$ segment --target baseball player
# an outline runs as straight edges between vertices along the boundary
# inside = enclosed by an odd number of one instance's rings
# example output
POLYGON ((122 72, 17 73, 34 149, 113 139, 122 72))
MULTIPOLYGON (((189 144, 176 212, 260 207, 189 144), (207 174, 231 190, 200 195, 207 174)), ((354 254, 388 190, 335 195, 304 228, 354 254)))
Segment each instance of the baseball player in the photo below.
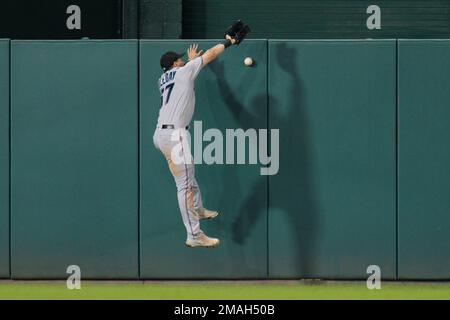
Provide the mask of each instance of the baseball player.
MULTIPOLYGON (((186 64, 182 59, 184 55, 169 51, 161 56, 160 63, 163 73, 158 82, 161 98, 161 106, 157 126, 153 138, 156 148, 160 150, 167 161, 177 187, 178 202, 187 235, 186 246, 191 247, 214 247, 219 245, 219 239, 207 237, 200 228, 200 219, 212 219, 218 216, 219 212, 207 210, 203 206, 199 187, 195 178, 194 165, 191 161, 178 162, 173 159, 172 152, 175 146, 186 145, 187 131, 194 112, 195 102, 194 82, 202 68, 211 62, 224 52, 229 46, 241 43, 251 29, 239 20, 228 29, 224 41, 216 45, 205 52, 198 51, 198 44, 191 45, 186 52, 189 60, 186 64)), ((180 158, 193 159, 190 150, 182 147, 180 158)))

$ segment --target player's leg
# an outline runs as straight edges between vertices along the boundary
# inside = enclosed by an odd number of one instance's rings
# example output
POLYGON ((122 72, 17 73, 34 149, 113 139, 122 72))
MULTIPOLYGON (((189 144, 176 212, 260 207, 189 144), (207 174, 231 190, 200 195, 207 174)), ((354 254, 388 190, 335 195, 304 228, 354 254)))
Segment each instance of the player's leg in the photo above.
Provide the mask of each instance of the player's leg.
POLYGON ((169 169, 175 180, 177 188, 177 192, 178 202, 183 222, 187 232, 187 238, 194 238, 200 231, 199 220, 197 216, 190 216, 185 199, 187 198, 186 190, 183 185, 186 178, 185 169, 184 165, 175 163, 172 159, 171 154, 176 142, 172 141, 172 131, 157 129, 154 135, 153 140, 156 148, 160 150, 164 156, 168 164, 169 169))
POLYGON ((193 200, 193 202, 194 208, 197 213, 201 213, 204 210, 203 205, 201 193, 197 181, 195 177, 195 171, 193 167, 192 171, 193 179, 191 189, 193 200))
POLYGON ((176 183, 179 206, 184 224, 187 232, 187 239, 186 244, 192 247, 205 246, 209 247, 218 245, 219 241, 208 237, 204 235, 200 228, 199 218, 197 210, 202 207, 201 195, 196 181, 194 175, 194 165, 188 161, 191 151, 181 148, 179 156, 185 160, 181 163, 172 159, 172 151, 176 146, 180 147, 179 142, 171 140, 174 138, 170 135, 164 135, 159 138, 158 144, 168 163, 171 172, 176 183))
POLYGON ((199 233, 194 233, 194 237, 189 237, 189 232, 186 245, 190 247, 216 247, 219 243, 218 239, 207 237, 200 229, 199 219, 201 218, 199 212, 203 214, 208 211, 203 208, 202 204, 200 191, 194 175, 194 164, 185 164, 185 170, 183 174, 181 174, 179 180, 183 180, 177 182, 177 187, 179 188, 178 197, 180 208, 187 211, 189 217, 195 217, 198 224, 199 233))
POLYGON ((201 192, 196 179, 195 176, 195 172, 193 169, 193 179, 192 190, 194 202, 194 207, 197 214, 200 219, 212 219, 218 216, 220 214, 216 211, 209 210, 205 208, 204 208, 202 200, 201 192))
POLYGON ((177 188, 177 193, 180 210, 182 214, 184 223, 187 231, 187 241, 193 240, 198 237, 201 232, 200 227, 199 218, 196 211, 194 204, 194 194, 192 186, 192 174, 191 165, 184 164, 178 165, 172 165, 171 171, 174 172, 174 176, 177 188))
POLYGON ((178 163, 172 159, 172 151, 177 143, 172 141, 170 136, 161 136, 159 143, 159 147, 166 159, 170 170, 176 182, 178 202, 183 222, 187 232, 187 239, 193 239, 201 232, 200 228, 199 219, 194 210, 192 192, 189 192, 189 187, 192 182, 192 177, 191 179, 188 165, 184 163, 178 163))

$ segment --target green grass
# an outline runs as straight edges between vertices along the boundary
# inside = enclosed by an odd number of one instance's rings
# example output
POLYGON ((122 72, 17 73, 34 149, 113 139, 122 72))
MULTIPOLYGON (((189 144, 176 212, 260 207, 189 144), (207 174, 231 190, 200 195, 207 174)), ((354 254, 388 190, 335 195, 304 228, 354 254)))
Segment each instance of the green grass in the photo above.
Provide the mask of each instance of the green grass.
POLYGON ((22 282, 0 282, 0 299, 133 299, 189 299, 194 300, 261 299, 443 299, 450 300, 450 284, 384 283, 381 290, 368 290, 363 282, 346 283, 332 282, 319 282, 310 284, 301 282, 293 283, 243 283, 239 282, 235 284, 231 282, 221 283, 150 283, 115 283, 87 282, 82 285, 82 290, 67 290, 64 282, 44 283, 22 282))

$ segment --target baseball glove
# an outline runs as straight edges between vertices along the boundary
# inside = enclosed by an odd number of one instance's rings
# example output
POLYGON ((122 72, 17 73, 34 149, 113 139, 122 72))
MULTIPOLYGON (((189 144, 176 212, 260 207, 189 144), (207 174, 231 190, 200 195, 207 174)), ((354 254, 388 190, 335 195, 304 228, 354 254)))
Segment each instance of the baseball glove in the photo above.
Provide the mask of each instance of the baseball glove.
POLYGON ((242 29, 237 32, 235 37, 236 43, 234 44, 238 45, 242 42, 250 31, 251 31, 249 26, 247 25, 245 25, 242 29))
POLYGON ((225 37, 228 35, 236 40, 236 45, 240 44, 245 38, 250 31, 251 31, 249 26, 244 24, 241 20, 237 20, 239 21, 234 22, 228 29, 225 35, 225 37))
POLYGON ((241 30, 244 26, 243 22, 240 20, 238 20, 232 24, 228 29, 225 34, 224 37, 226 37, 226 35, 230 35, 229 36, 234 38, 235 37, 237 32, 241 30))

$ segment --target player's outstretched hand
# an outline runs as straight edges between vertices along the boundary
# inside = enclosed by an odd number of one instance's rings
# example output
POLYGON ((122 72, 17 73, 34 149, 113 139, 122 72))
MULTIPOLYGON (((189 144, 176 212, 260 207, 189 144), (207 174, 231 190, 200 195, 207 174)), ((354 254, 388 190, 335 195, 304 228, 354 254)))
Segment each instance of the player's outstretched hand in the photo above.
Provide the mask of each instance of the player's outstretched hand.
POLYGON ((198 51, 198 44, 193 44, 188 48, 187 53, 189 61, 194 59, 202 55, 203 54, 203 50, 198 51))

